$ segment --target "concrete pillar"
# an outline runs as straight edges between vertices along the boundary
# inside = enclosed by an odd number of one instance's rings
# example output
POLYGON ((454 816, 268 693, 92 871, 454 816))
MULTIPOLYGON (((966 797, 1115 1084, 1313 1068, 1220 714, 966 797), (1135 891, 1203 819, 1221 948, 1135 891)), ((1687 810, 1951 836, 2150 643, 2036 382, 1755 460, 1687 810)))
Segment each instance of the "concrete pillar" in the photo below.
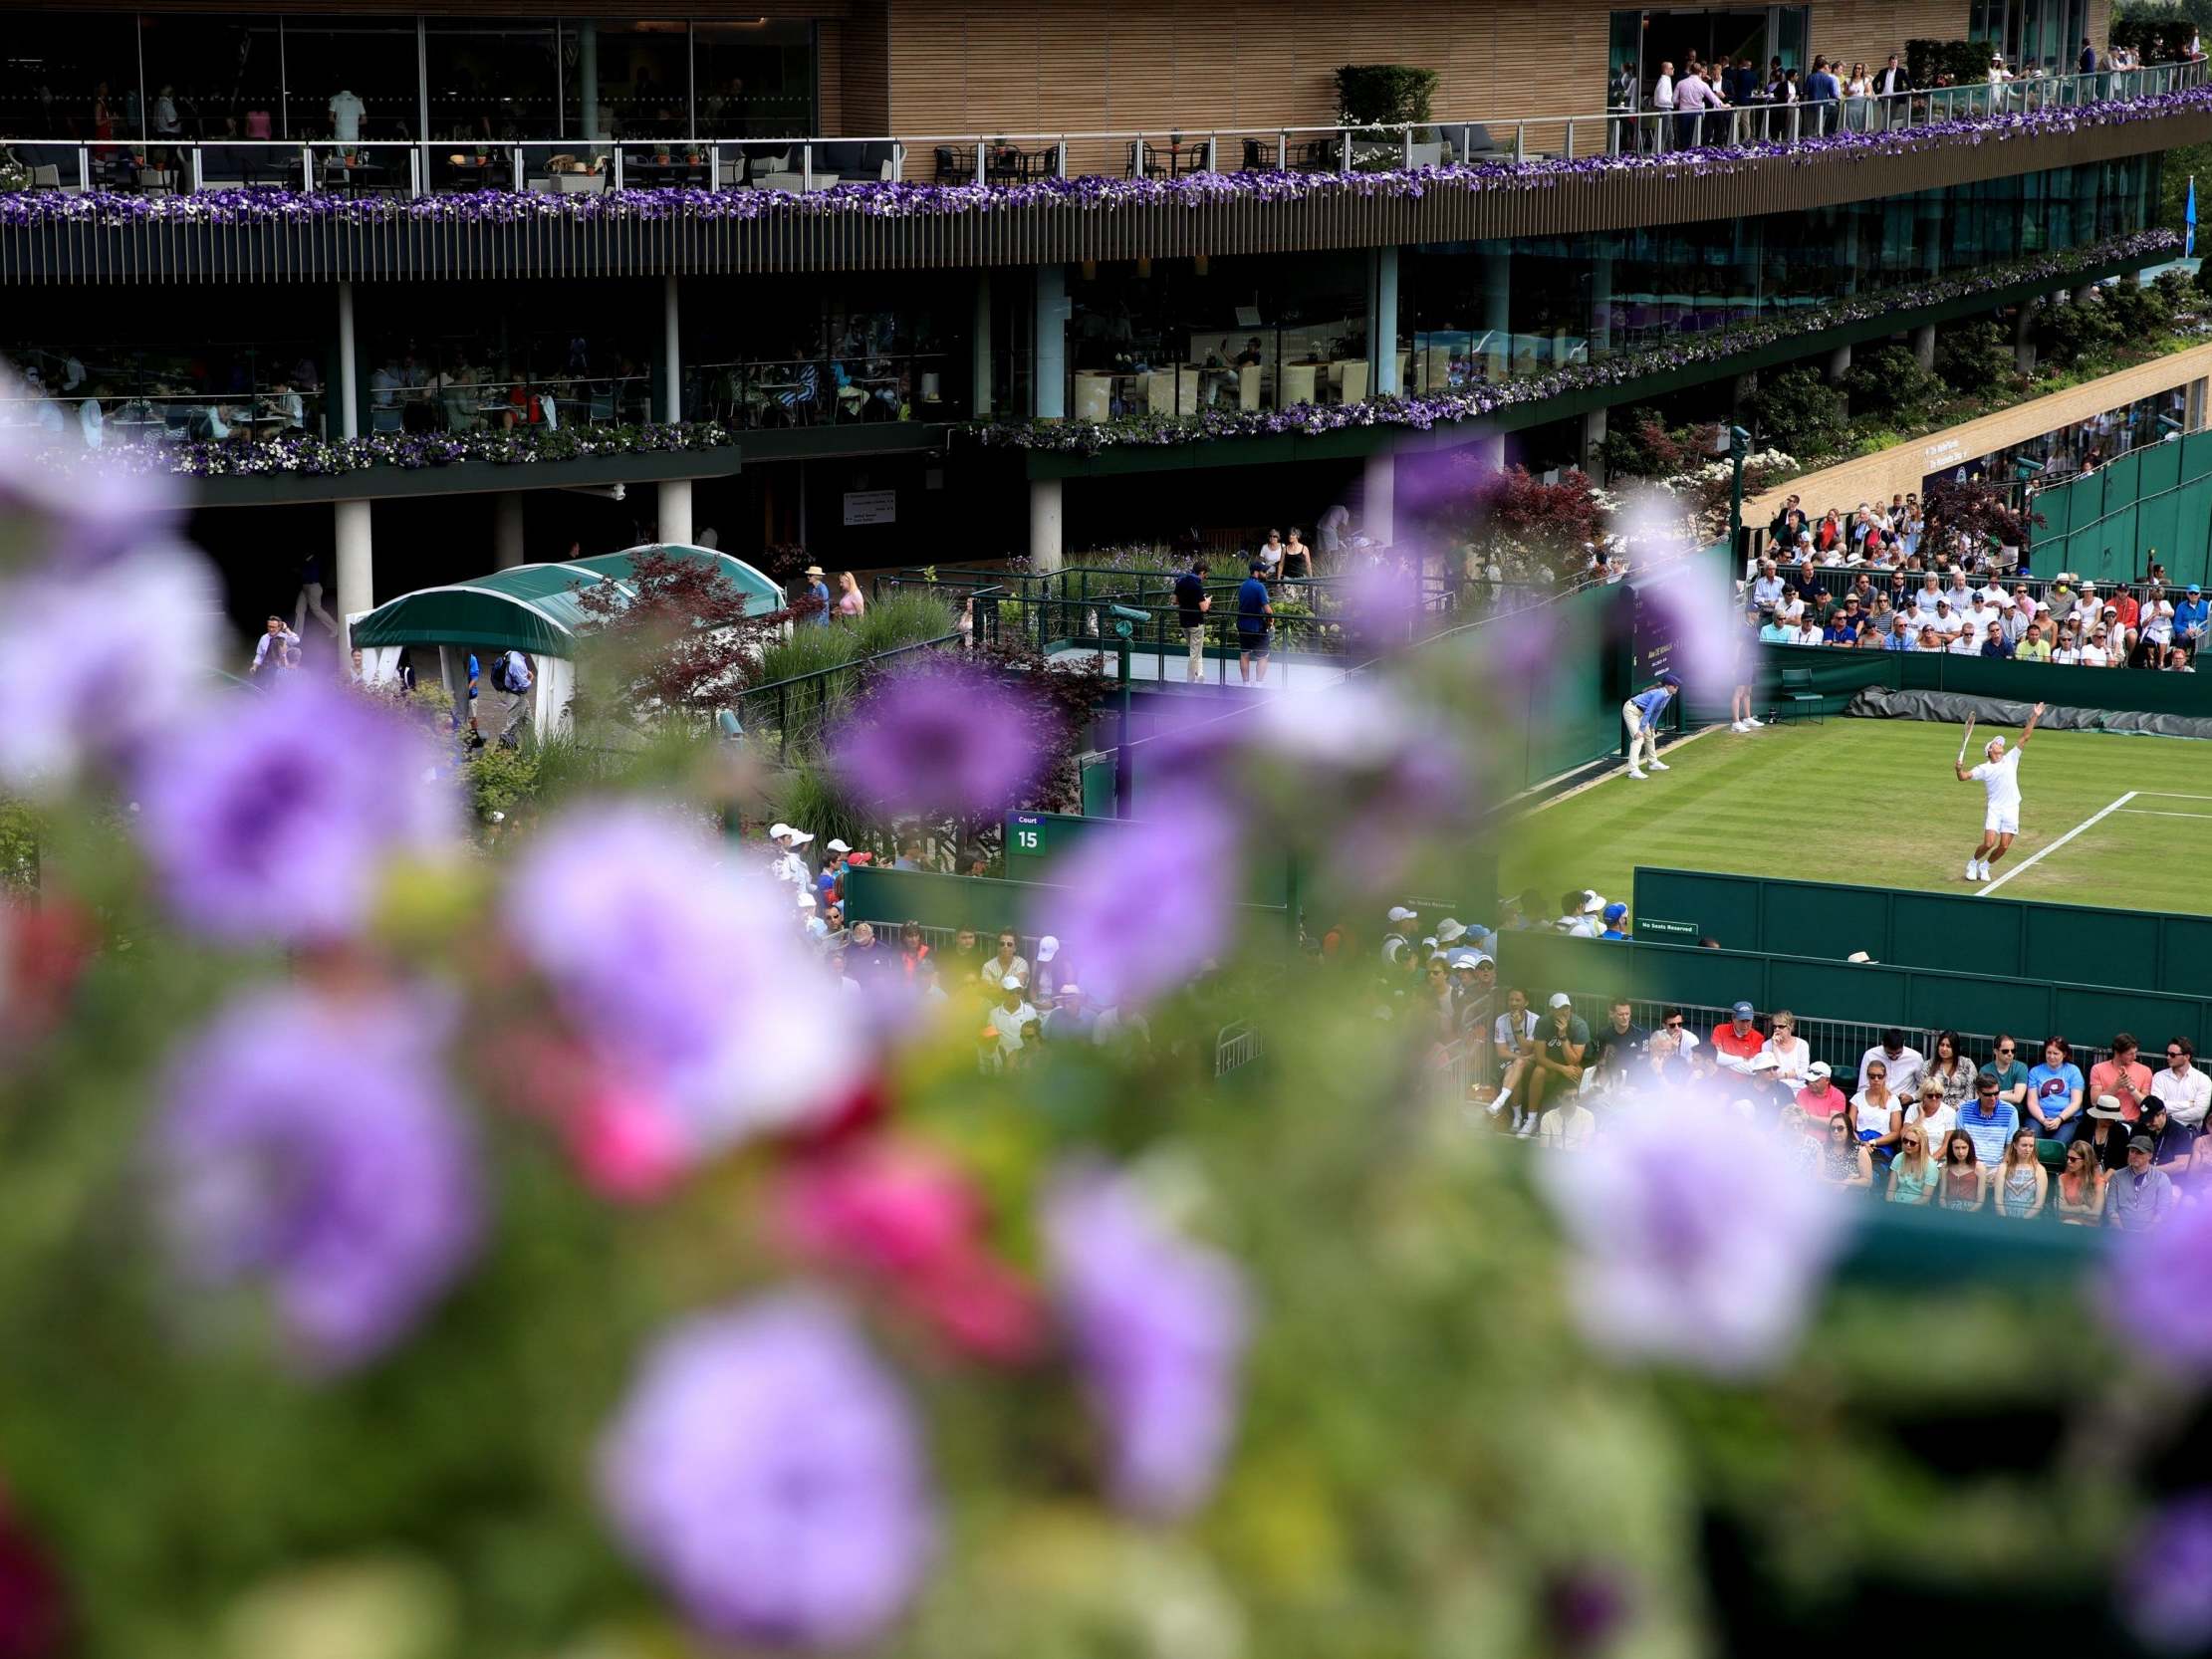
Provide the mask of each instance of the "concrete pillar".
POLYGON ((1601 486, 1605 481, 1605 471, 1602 456, 1602 446, 1608 429, 1608 411, 1602 407, 1587 413, 1582 420, 1580 459, 1582 469, 1593 482, 1601 486))
POLYGON ((1474 447, 1479 469, 1488 472, 1502 472, 1505 467, 1505 441, 1503 432, 1492 431, 1478 437, 1474 447))
POLYGON ((353 438, 360 436, 360 384, 353 287, 350 281, 341 281, 338 286, 339 360, 338 377, 342 437, 353 438))
POLYGON ((977 272, 972 333, 971 417, 980 420, 989 418, 993 411, 993 359, 991 287, 989 271, 977 272))
POLYGON ((1590 342, 1590 356, 1593 360, 1608 357, 1612 355, 1612 330, 1613 262, 1609 253, 1599 253, 1594 257, 1592 272, 1590 342))
POLYGON ((1827 378, 1832 382, 1840 382, 1851 366, 1852 356, 1852 349, 1848 344, 1836 348, 1830 355, 1827 367, 1827 378))
POLYGON ((2033 339, 2035 304, 2025 301, 2016 310, 2014 344, 2017 370, 2023 374, 2031 373, 2035 367, 2037 355, 2033 339))
POLYGON ((1057 571, 1063 566, 1063 517, 1064 483, 1060 478, 1032 479, 1030 486, 1030 548, 1031 570, 1039 572, 1057 571))
POLYGON ((524 498, 520 491, 501 492, 495 499, 494 548, 496 569, 510 569, 526 563, 524 520, 524 498))
POLYGON ((599 73, 597 24, 586 20, 578 27, 578 55, 581 113, 581 133, 588 139, 602 136, 598 93, 599 73))
POLYGON ((1387 547, 1395 542, 1394 477, 1394 455, 1387 449, 1366 455, 1364 463, 1361 528, 1363 532, 1378 544, 1387 547))
POLYGON ((1934 324, 1926 324, 1915 330, 1913 337, 1913 353, 1918 365, 1925 370, 1934 370, 1937 332, 1934 324))
POLYGON ((2212 379, 2200 378, 2185 386, 2184 426, 2185 432, 2197 432, 2206 426, 2208 393, 2212 393, 2212 379))
POLYGON ((672 424, 682 420, 680 319, 678 278, 670 273, 663 280, 664 341, 663 346, 663 419, 672 424))
POLYGON ((1398 370, 1398 290, 1399 250, 1395 245, 1378 248, 1371 254, 1370 311, 1368 330, 1371 387, 1376 395, 1393 396, 1401 393, 1398 370))
MULTIPOLYGON (((372 609, 376 601, 374 592, 370 502, 364 500, 347 500, 336 503, 335 535, 338 612, 344 629, 350 629, 346 617, 372 609)), ((350 636, 342 639, 342 646, 350 651, 350 636)))
POLYGON ((1511 251, 1491 251, 1484 254, 1485 329, 1487 333, 1484 357, 1487 376, 1493 380, 1504 379, 1510 370, 1511 353, 1511 251))
POLYGON ((1754 370, 1738 373, 1731 382, 1730 399, 1731 418, 1738 424, 1742 424, 1742 418, 1759 390, 1758 373, 1754 370))
POLYGON ((1038 418, 1057 420, 1066 417, 1066 325, 1070 314, 1065 267, 1057 264, 1039 265, 1036 274, 1034 398, 1038 418))
POLYGON ((658 487, 658 514, 657 537, 662 544, 689 544, 693 538, 692 505, 692 481, 685 479, 663 480, 658 487))

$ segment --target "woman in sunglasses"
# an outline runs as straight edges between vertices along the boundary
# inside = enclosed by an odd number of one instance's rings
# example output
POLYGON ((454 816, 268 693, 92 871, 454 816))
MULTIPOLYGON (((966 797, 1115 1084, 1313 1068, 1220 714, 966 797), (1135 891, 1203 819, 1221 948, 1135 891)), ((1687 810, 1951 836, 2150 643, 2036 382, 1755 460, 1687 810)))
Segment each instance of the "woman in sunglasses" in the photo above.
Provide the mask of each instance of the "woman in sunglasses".
POLYGON ((1923 1129, 1917 1124, 1908 1124, 1903 1129, 1898 1153, 1891 1167, 1886 1195, 1888 1202, 1911 1205, 1925 1205, 1933 1199, 1938 1186, 1938 1166, 1928 1152, 1923 1129))
POLYGON ((1830 1119, 1827 1142, 1823 1150, 1820 1174, 1822 1181, 1847 1188, 1870 1189, 1873 1177, 1871 1161, 1867 1152, 1854 1135, 1849 1117, 1840 1111, 1830 1119))

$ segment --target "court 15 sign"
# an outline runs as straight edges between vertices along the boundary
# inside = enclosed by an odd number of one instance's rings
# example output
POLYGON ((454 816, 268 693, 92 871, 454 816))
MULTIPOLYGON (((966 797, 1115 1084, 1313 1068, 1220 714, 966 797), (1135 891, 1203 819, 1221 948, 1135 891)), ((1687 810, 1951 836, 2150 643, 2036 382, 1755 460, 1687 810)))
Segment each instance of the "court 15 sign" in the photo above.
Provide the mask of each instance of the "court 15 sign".
POLYGON ((1096 823, 1078 816, 1054 814, 1013 814, 1006 820, 1005 842, 1009 877, 1030 880, 1044 863, 1064 851, 1096 823))

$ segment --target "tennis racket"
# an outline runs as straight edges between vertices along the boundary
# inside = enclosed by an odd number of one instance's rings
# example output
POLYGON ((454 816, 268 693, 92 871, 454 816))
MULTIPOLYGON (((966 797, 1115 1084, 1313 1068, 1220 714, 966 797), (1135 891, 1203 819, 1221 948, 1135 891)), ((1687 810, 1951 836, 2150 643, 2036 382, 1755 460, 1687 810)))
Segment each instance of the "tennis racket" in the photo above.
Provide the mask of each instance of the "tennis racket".
POLYGON ((1970 714, 1963 733, 1958 756, 1958 765, 1963 766, 1965 756, 1975 725, 1975 717, 1970 714))

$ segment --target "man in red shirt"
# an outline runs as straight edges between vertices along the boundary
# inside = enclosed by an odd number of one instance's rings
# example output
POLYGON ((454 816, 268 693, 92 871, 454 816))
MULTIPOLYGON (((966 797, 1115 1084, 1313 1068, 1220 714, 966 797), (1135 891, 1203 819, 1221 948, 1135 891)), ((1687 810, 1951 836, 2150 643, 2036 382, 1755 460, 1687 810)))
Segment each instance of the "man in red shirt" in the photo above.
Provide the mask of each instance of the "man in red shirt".
POLYGON ((1717 1028, 1711 1039, 1714 1048, 1722 1055, 1733 1056, 1747 1062, 1763 1050, 1766 1038, 1755 1026, 1753 1005, 1748 1002, 1737 1002, 1732 1009, 1733 1023, 1717 1028))
POLYGON ((2153 1076, 2148 1066, 2139 1062, 2137 1041, 2129 1034, 2121 1032, 2112 1039, 2111 1058, 2092 1067, 2089 1076, 2088 1095, 2092 1100, 2107 1093, 2117 1097, 2121 1105, 2123 1121, 2131 1124, 2138 1119, 2141 1100, 2150 1093, 2153 1076))

